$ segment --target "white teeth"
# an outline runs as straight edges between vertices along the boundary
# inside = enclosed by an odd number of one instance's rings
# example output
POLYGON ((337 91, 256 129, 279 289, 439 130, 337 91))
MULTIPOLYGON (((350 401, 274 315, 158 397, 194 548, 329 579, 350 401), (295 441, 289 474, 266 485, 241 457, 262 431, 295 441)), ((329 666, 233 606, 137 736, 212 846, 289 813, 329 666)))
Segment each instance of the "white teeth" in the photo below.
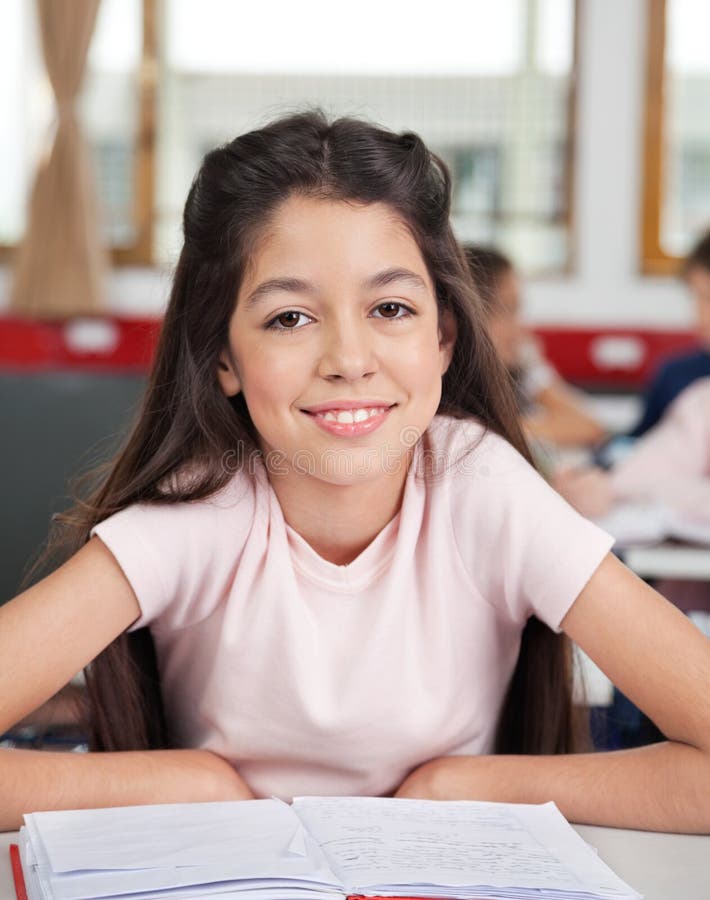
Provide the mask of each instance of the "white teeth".
POLYGON ((330 410, 324 413, 318 413, 317 415, 327 421, 336 422, 343 424, 352 424, 365 421, 371 417, 383 413, 383 408, 360 408, 352 410, 340 410, 336 411, 330 410))

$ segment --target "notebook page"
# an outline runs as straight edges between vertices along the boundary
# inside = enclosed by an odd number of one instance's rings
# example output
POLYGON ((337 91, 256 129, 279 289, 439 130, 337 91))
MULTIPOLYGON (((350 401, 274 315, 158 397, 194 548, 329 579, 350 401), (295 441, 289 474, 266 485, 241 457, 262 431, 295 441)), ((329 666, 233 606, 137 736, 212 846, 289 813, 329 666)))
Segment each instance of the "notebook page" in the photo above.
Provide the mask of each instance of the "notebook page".
POLYGON ((322 853, 288 805, 277 800, 214 804, 173 804, 174 828, 164 813, 166 805, 25 815, 27 833, 35 861, 34 871, 44 896, 59 900, 81 900, 137 894, 163 896, 167 890, 178 896, 194 897, 244 890, 263 890, 267 883, 283 890, 282 897, 309 897, 313 888, 327 896, 342 896, 341 887, 326 864, 322 853), (214 827, 226 826, 232 843, 222 841, 218 847, 209 846, 214 827), (265 819, 288 824, 286 831, 264 829, 265 819), (257 834, 262 845, 256 851, 252 842, 257 834), (116 827, 134 825, 134 830, 123 831, 116 827), (101 827, 93 831, 90 824, 98 822, 101 827), (205 858, 209 864, 194 864, 205 858), (60 870, 52 864, 52 853, 60 870), (250 834, 249 823, 256 827, 250 834))
POLYGON ((132 869, 231 863, 237 858, 247 859, 256 855, 282 856, 287 855, 306 856, 302 826, 290 806, 277 800, 171 804, 33 813, 25 817, 27 824, 36 832, 45 848, 52 870, 57 873, 83 869, 132 869))
POLYGON ((427 895, 426 886, 472 887, 479 885, 596 893, 602 896, 639 896, 600 861, 592 849, 571 828, 554 804, 531 805, 454 801, 445 802, 375 798, 307 798, 295 798, 293 808, 323 849, 335 874, 339 876, 349 893, 387 892, 387 886, 410 886, 409 895, 427 895))

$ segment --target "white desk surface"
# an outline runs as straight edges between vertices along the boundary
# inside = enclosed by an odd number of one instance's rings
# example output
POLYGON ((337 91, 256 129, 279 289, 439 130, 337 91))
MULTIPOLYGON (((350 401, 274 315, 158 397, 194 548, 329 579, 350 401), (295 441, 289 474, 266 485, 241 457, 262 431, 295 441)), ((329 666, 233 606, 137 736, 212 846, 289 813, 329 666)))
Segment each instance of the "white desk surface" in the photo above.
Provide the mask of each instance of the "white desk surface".
POLYGON ((683 544, 663 543, 655 546, 637 546, 623 549, 622 557, 627 566, 643 578, 669 578, 710 580, 710 546, 694 546, 683 544))
MULTIPOLYGON (((710 836, 674 835, 585 826, 576 826, 576 830, 598 851, 601 858, 624 880, 648 900, 707 900, 710 896, 710 836)), ((0 900, 15 900, 9 857, 7 846, 17 840, 17 833, 0 833, 0 900)))

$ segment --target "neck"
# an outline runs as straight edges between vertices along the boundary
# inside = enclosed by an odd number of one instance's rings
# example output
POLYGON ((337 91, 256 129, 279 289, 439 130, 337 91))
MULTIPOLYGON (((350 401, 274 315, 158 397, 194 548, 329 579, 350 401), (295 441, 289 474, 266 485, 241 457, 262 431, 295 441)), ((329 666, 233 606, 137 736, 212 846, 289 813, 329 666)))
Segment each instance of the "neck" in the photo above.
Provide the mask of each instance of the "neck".
POLYGON ((400 510, 408 468, 403 466, 402 471, 360 484, 348 485, 331 484, 309 476, 269 476, 286 521, 323 559, 338 565, 346 565, 353 561, 394 517, 400 510))

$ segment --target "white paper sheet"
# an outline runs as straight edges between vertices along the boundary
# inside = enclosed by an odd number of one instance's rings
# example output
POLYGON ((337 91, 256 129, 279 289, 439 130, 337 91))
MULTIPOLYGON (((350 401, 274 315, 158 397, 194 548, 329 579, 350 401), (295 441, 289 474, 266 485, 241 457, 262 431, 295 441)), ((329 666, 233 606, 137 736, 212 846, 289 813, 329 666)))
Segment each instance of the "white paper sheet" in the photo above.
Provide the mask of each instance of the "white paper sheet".
POLYGON ((344 888, 350 893, 505 900, 635 900, 640 896, 615 876, 573 830, 552 803, 536 806, 488 803, 399 800, 375 798, 310 798, 297 798, 292 809, 278 800, 153 806, 27 815, 22 837, 23 861, 32 900, 183 900, 213 896, 217 900, 344 900, 344 888))
POLYGON ((427 896, 426 886, 516 888, 527 891, 539 889, 575 892, 595 892, 608 896, 639 896, 605 866, 566 821, 554 804, 532 805, 383 799, 379 798, 309 798, 296 798, 293 805, 303 823, 327 854, 334 872, 342 879, 348 893, 371 893, 382 888, 382 893, 392 893, 389 887, 408 885, 408 894, 427 896))
POLYGON ((293 896, 302 896, 309 884, 315 884, 329 892, 340 889, 321 852, 289 806, 277 800, 228 803, 182 804, 33 814, 25 816, 27 836, 31 839, 37 878, 44 894, 56 900, 80 900, 179 889, 182 896, 198 896, 281 884, 297 888, 293 896))
POLYGON ((256 855, 305 855, 302 825, 289 805, 271 799, 248 802, 227 802, 157 805, 35 813, 25 817, 29 827, 34 827, 46 849, 52 869, 57 873, 85 869, 136 869, 232 863, 241 858, 247 860, 256 855))

